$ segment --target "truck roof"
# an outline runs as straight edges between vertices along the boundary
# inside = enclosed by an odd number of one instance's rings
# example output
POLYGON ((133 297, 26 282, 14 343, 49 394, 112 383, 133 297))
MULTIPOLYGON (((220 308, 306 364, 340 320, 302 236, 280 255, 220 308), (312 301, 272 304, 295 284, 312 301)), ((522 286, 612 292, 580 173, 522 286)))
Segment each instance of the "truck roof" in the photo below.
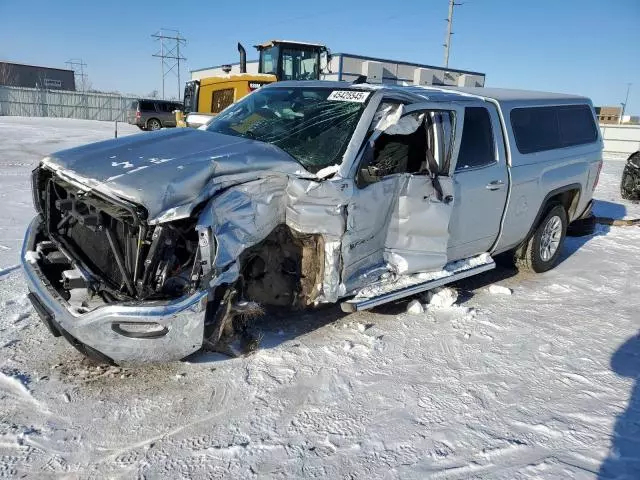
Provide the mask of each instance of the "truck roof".
POLYGON ((272 84, 269 88, 301 86, 330 88, 335 89, 359 89, 373 91, 384 90, 402 92, 424 98, 425 100, 440 101, 470 98, 491 99, 503 104, 516 104, 520 105, 525 104, 584 103, 591 104, 591 100, 587 97, 576 95, 526 90, 478 87, 432 86, 418 86, 414 85, 406 86, 391 84, 354 84, 350 82, 338 81, 285 81, 272 84))
POLYGON ((303 42, 290 40, 286 40, 274 39, 275 40, 270 40, 260 44, 254 45, 255 48, 266 48, 274 46, 276 44, 295 44, 304 46, 315 47, 326 48, 325 45, 316 43, 303 42))

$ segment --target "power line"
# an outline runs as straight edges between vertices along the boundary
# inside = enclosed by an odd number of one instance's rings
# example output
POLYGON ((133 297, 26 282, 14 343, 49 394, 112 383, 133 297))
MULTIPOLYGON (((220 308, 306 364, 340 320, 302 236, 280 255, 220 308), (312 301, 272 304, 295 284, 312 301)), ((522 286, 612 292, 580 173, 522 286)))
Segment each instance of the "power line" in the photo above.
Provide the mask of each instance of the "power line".
POLYGON ((444 67, 447 68, 448 67, 451 42, 452 29, 454 8, 456 6, 462 5, 462 3, 457 3, 453 0, 449 0, 449 6, 447 22, 447 29, 445 37, 444 50, 444 67))
POLYGON ((82 59, 70 59, 64 63, 69 66, 70 69, 74 71, 74 80, 76 84, 76 89, 79 84, 81 92, 84 92, 87 84, 87 75, 85 72, 86 63, 84 63, 82 59))
POLYGON ((176 96, 180 99, 182 91, 182 86, 180 80, 180 61, 187 59, 180 52, 180 47, 186 45, 186 39, 180 36, 179 30, 176 30, 163 28, 151 36, 156 40, 160 42, 160 51, 152 56, 161 58, 162 76, 162 98, 165 99, 165 80, 168 74, 172 72, 177 75, 178 95, 176 96))

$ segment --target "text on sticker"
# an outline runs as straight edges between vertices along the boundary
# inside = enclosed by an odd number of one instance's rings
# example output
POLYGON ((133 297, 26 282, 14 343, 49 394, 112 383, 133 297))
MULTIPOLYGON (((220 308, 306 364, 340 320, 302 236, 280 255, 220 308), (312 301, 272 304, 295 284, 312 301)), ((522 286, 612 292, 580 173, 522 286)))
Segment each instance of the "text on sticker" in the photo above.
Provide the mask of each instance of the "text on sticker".
POLYGON ((357 91, 333 91, 327 98, 327 100, 352 102, 363 103, 365 102, 370 93, 371 92, 357 91))

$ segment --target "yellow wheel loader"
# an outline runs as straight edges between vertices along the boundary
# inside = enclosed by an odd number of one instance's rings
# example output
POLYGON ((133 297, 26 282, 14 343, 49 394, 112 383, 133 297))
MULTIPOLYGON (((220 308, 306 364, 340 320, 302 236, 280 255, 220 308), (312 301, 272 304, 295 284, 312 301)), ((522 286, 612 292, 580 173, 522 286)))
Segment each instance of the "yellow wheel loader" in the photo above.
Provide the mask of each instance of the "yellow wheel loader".
POLYGON ((248 94, 264 85, 282 80, 319 80, 322 68, 321 64, 328 64, 329 52, 325 45, 279 40, 274 40, 254 46, 259 52, 258 73, 246 73, 246 52, 243 46, 238 42, 238 49, 240 56, 240 74, 230 74, 231 66, 222 67, 226 75, 208 77, 190 81, 186 83, 184 94, 184 112, 178 112, 176 118, 178 126, 186 126, 197 127, 208 122, 210 118, 248 94))

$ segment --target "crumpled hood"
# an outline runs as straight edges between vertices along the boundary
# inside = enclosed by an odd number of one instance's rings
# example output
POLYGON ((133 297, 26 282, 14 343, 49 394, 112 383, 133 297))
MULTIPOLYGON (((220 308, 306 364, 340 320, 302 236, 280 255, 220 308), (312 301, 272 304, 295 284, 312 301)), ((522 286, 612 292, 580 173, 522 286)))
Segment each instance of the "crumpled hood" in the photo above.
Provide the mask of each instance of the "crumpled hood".
POLYGON ((185 217, 197 203, 209 198, 221 183, 229 184, 240 183, 275 174, 314 177, 285 152, 272 145, 243 138, 187 128, 177 128, 128 136, 86 145, 58 152, 43 160, 43 164, 59 172, 61 176, 67 177, 106 194, 115 195, 141 205, 147 209, 151 221, 185 217))

